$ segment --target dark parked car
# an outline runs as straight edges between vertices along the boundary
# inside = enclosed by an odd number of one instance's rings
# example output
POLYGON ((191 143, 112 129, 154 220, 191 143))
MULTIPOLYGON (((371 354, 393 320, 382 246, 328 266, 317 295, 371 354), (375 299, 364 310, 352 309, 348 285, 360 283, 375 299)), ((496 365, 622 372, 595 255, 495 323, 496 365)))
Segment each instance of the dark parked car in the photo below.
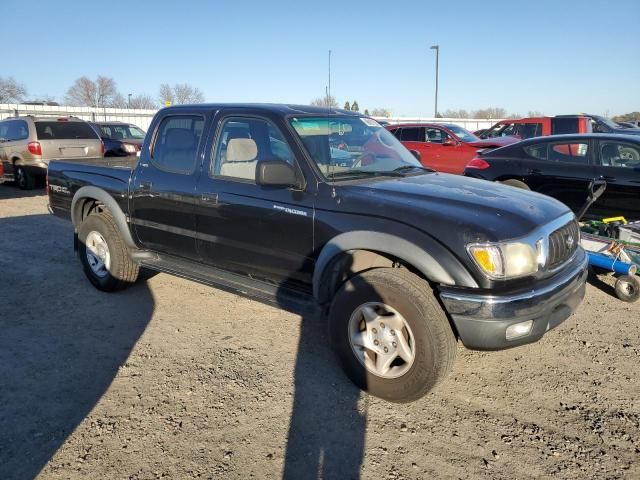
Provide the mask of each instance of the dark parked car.
POLYGON ((589 114, 588 116, 591 117, 592 125, 592 129, 593 133, 610 133, 630 135, 640 135, 640 128, 630 128, 619 126, 617 123, 602 116, 589 114))
POLYGON ((351 112, 304 106, 272 105, 198 105, 166 107, 155 114, 138 162, 131 158, 112 158, 81 162, 53 161, 49 168, 49 197, 51 212, 74 222, 79 258, 89 281, 97 288, 109 292, 134 283, 142 266, 243 293, 280 306, 305 304, 326 315, 331 343, 349 377, 361 387, 382 398, 405 402, 421 397, 442 379, 454 363, 457 338, 468 348, 496 350, 534 342, 565 320, 585 296, 586 254, 579 245, 577 220, 565 205, 542 195, 425 169, 393 135, 374 120, 351 112), (340 148, 332 148, 336 134, 340 139, 340 148))
POLYGON ((576 213, 587 199, 589 182, 594 179, 606 180, 607 186, 605 193, 588 211, 591 216, 605 217, 622 215, 630 219, 640 219, 640 137, 617 134, 584 134, 543 137, 526 140, 517 144, 491 151, 472 160, 465 169, 466 176, 504 183, 533 190, 554 197, 567 205, 576 213))
POLYGON ((145 132, 135 125, 121 122, 94 122, 92 125, 101 138, 105 146, 105 156, 120 156, 137 155, 140 149, 145 136, 145 132))

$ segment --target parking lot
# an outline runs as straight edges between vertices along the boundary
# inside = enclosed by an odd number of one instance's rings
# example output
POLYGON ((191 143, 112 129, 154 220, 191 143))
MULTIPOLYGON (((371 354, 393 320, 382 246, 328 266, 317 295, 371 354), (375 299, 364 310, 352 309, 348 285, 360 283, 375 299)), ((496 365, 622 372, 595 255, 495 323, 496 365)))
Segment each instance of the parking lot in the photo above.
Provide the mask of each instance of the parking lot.
POLYGON ((534 478, 553 474, 560 478, 639 478, 640 408, 637 399, 640 326, 637 305, 617 301, 608 284, 590 285, 584 302, 572 318, 537 344, 499 352, 471 352, 460 347, 454 370, 435 392, 412 404, 392 404, 363 394, 343 376, 329 348, 322 319, 289 313, 238 296, 164 274, 148 276, 132 288, 117 294, 100 293, 89 284, 72 252, 72 225, 48 215, 43 191, 24 192, 10 185, 0 185, 0 328, 0 478, 14 478, 98 478, 152 479, 157 478, 346 478, 534 478))

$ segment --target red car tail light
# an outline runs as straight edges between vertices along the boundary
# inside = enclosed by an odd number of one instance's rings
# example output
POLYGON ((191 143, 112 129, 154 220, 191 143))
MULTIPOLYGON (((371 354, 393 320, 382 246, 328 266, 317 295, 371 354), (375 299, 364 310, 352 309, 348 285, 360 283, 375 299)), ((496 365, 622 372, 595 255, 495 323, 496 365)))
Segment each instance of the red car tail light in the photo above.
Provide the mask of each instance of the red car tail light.
POLYGON ((42 148, 40 143, 38 142, 30 142, 27 146, 28 151, 32 154, 35 155, 42 155, 42 148))
POLYGON ((490 167, 490 164, 484 160, 478 157, 474 157, 468 164, 467 162, 466 168, 471 168, 478 169, 482 170, 490 167))

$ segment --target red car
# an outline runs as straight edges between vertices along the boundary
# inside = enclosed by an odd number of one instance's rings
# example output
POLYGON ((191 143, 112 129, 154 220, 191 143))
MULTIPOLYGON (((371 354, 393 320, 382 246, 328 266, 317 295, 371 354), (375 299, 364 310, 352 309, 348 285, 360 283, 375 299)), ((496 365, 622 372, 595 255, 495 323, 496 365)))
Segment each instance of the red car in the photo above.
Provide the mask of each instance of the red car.
POLYGON ((484 139, 508 136, 515 136, 522 140, 535 137, 559 134, 592 133, 591 117, 582 115, 568 116, 544 117, 533 117, 517 119, 511 119, 503 120, 495 124, 489 129, 473 132, 479 137, 484 139))
POLYGON ((398 124, 385 127, 410 151, 419 153, 420 160, 423 165, 438 171, 457 174, 462 174, 467 163, 482 150, 502 147, 520 141, 514 137, 500 137, 483 140, 458 125, 452 124, 398 124))

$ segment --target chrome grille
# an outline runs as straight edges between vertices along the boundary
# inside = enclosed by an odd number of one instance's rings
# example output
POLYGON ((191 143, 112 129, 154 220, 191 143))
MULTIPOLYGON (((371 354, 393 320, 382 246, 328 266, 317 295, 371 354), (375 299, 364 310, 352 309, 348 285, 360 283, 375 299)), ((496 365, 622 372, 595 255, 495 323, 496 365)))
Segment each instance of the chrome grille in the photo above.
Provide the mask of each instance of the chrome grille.
POLYGON ((549 239, 549 250, 547 264, 547 268, 552 269, 559 267, 573 256, 578 247, 580 236, 578 223, 575 221, 571 221, 550 234, 549 239))

